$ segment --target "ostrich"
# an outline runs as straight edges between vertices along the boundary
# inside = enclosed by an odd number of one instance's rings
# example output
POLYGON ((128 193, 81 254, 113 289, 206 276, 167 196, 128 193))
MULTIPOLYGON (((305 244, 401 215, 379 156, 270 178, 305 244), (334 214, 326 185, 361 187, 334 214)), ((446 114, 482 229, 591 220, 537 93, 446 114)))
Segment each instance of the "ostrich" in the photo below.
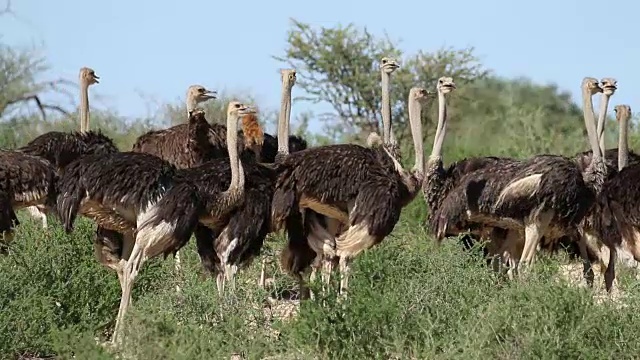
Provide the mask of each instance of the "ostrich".
MULTIPOLYGON (((82 67, 79 72, 80 98, 79 116, 80 120, 80 131, 71 133, 55 131, 48 132, 37 137, 24 146, 16 150, 27 154, 42 157, 50 162, 60 171, 72 161, 81 156, 94 153, 104 153, 117 152, 118 150, 111 139, 99 132, 89 131, 89 119, 90 115, 88 89, 91 85, 99 83, 99 77, 92 68, 82 67)), ((28 212, 35 218, 41 219, 43 228, 47 228, 47 219, 45 207, 41 205, 27 207, 28 212)))
MULTIPOLYGON (((602 187, 606 174, 606 168, 600 152, 593 112, 591 97, 602 90, 595 78, 585 78, 582 83, 585 117, 585 124, 594 156, 589 168, 583 174, 573 160, 561 156, 551 155, 539 155, 524 161, 487 167, 464 176, 460 183, 460 189, 464 189, 464 196, 458 197, 466 201, 466 205, 452 201, 445 206, 453 212, 449 214, 444 212, 443 218, 460 217, 460 212, 467 212, 467 220, 489 226, 508 229, 519 234, 524 233, 524 247, 519 261, 524 264, 530 264, 534 259, 537 246, 542 236, 552 239, 558 239, 565 235, 575 236, 578 225, 592 205, 596 195, 602 187)), ((515 246, 514 241, 507 241, 505 247, 515 246)))
MULTIPOLYGON (((224 136, 226 129, 221 125, 216 124, 210 125, 205 119, 200 119, 195 126, 185 123, 161 130, 150 131, 138 137, 132 148, 132 152, 148 153, 165 160, 179 168, 187 168, 199 165, 205 161, 220 157, 222 157, 223 152, 213 146, 209 141, 212 137, 218 143, 224 144, 224 136), (192 132, 197 130, 198 137, 189 141, 185 139, 191 138, 192 132), (188 144, 188 149, 185 149, 185 144, 188 144)), ((207 90, 203 85, 190 85, 187 91, 186 102, 187 115, 194 111, 198 105, 211 99, 216 99, 217 95, 216 91, 207 90)))
POLYGON ((44 159, 17 151, 4 150, 0 152, 0 253, 6 253, 8 244, 13 240, 13 227, 20 225, 15 211, 25 207, 39 205, 52 206, 55 202, 55 188, 58 176, 56 170, 49 162, 44 159))
MULTIPOLYGON (((424 196, 429 209, 426 223, 430 231, 439 243, 445 237, 468 233, 462 240, 464 247, 468 249, 477 237, 492 237, 504 236, 498 228, 488 227, 478 223, 470 223, 466 221, 466 214, 462 213, 457 217, 452 217, 447 213, 447 209, 442 206, 448 196, 459 199, 461 193, 455 189, 465 175, 484 168, 496 166, 500 164, 514 163, 520 161, 512 158, 490 156, 486 157, 476 157, 463 159, 453 163, 444 169, 441 155, 447 121, 447 99, 449 95, 456 87, 452 77, 441 77, 437 82, 436 88, 438 95, 438 125, 433 146, 432 152, 427 161, 426 172, 422 186, 424 196)), ((491 253, 491 249, 485 249, 486 254, 491 253)))
MULTIPOLYGON (((317 147, 290 154, 280 165, 272 207, 272 217, 275 231, 286 226, 288 234, 294 230, 295 218, 300 216, 299 209, 310 209, 322 215, 348 224, 348 228, 334 239, 325 239, 322 244, 299 243, 308 241, 302 237, 289 237, 288 245, 280 256, 283 267, 303 284, 301 274, 309 264, 300 259, 309 260, 309 251, 303 250, 317 246, 327 250, 333 250, 338 258, 341 276, 340 291, 344 294, 348 286, 348 275, 352 258, 362 251, 379 243, 392 231, 399 218, 401 209, 413 199, 419 189, 417 183, 422 176, 423 164, 416 162, 412 175, 403 169, 398 160, 392 156, 388 148, 389 144, 390 119, 383 116, 383 139, 387 139, 382 148, 374 149, 353 144, 345 144, 317 147)), ((380 71, 387 76, 399 67, 394 59, 383 58, 380 71)), ((418 132, 421 126, 419 122, 411 122, 412 133, 418 132)), ((414 143, 416 151, 420 145, 414 143)), ((416 152, 416 160, 421 156, 416 152)))
MULTIPOLYGON (((107 242, 98 237, 95 248, 100 263, 117 272, 122 288, 121 302, 112 341, 118 342, 124 318, 131 300, 131 291, 136 277, 145 260, 164 254, 174 253, 187 243, 197 221, 216 223, 244 201, 244 171, 237 152, 237 125, 240 118, 253 111, 240 102, 234 101, 229 104, 227 115, 227 140, 229 155, 231 179, 228 190, 213 187, 215 176, 205 164, 200 172, 189 169, 178 169, 167 161, 146 153, 128 152, 86 156, 69 165, 59 182, 59 192, 56 211, 68 232, 73 231, 73 223, 78 214, 91 218, 103 229, 123 234, 122 241, 107 242), (153 222, 158 216, 171 211, 169 207, 159 205, 166 204, 165 199, 185 192, 187 201, 174 208, 180 212, 178 219, 172 222, 153 222)), ((203 109, 195 109, 192 113, 203 113, 203 109)))
MULTIPOLYGON (((305 221, 304 228, 308 242, 316 254, 315 260, 310 264, 311 268, 310 281, 315 279, 318 268, 322 269, 323 286, 328 285, 331 273, 336 261, 335 246, 335 237, 350 225, 347 213, 338 214, 339 218, 329 218, 310 209, 302 209, 303 217, 305 221)), ((401 169, 400 163, 394 159, 400 159, 398 145, 391 126, 391 100, 390 87, 391 75, 399 66, 394 58, 383 57, 380 62, 381 88, 381 105, 383 124, 383 135, 382 139, 377 133, 371 133, 366 140, 367 147, 381 151, 384 159, 392 159, 394 165, 399 171, 403 171, 403 175, 413 188, 417 180, 410 174, 401 169)), ((427 99, 428 94, 423 88, 411 88, 408 101, 409 109, 409 116, 421 126, 421 106, 427 99)), ((420 127, 416 136, 416 131, 412 131, 413 139, 418 147, 416 149, 416 164, 424 164, 422 148, 423 144, 421 140, 422 131, 420 127)), ((419 176, 424 172, 420 169, 419 176)))
MULTIPOLYGON (((349 223, 326 217, 306 208, 305 213, 305 234, 309 238, 308 242, 316 256, 311 265, 310 281, 314 281, 319 268, 322 273, 323 291, 330 280, 330 276, 337 259, 335 251, 335 238, 345 230, 349 223)), ((407 105, 410 123, 412 127, 412 137, 415 147, 415 165, 412 172, 401 171, 403 181, 410 185, 410 196, 413 197, 419 190, 418 186, 424 173, 424 157, 422 135, 421 116, 422 108, 431 95, 422 87, 412 87, 409 92, 407 105)), ((367 140, 367 146, 377 151, 381 151, 384 157, 390 156, 384 153, 384 140, 375 133, 371 133, 367 140)), ((388 82, 383 80, 383 119, 390 119, 390 100, 388 82)), ((398 145, 391 127, 391 133, 388 138, 389 146, 396 150, 398 145)), ((387 74, 382 74, 384 80, 387 74)), ((310 296, 314 295, 309 292, 310 296)))
MULTIPOLYGON (((190 168, 201 164, 209 160, 219 157, 223 154, 211 145, 209 138, 213 136, 221 143, 221 134, 225 132, 224 126, 219 125, 211 126, 204 117, 204 112, 200 110, 195 111, 196 106, 209 100, 217 98, 217 92, 207 89, 201 85, 196 84, 188 87, 186 98, 186 106, 189 122, 172 127, 168 129, 157 131, 151 131, 138 137, 132 148, 132 151, 155 155, 167 161, 178 168, 190 168)), ((175 268, 178 273, 181 268, 181 264, 179 252, 175 253, 175 268)), ((178 284, 175 291, 180 291, 178 284)))
MULTIPOLYGON (((291 93, 296 80, 296 70, 284 68, 281 72, 282 90, 281 107, 278 123, 278 151, 275 164, 261 164, 251 157, 243 157, 243 164, 246 172, 245 201, 229 214, 228 218, 214 222, 200 222, 195 229, 198 251, 205 269, 215 277, 219 294, 223 295, 226 281, 230 281, 232 290, 235 286, 235 275, 239 269, 247 265, 259 254, 271 226, 271 204, 279 162, 288 155, 289 147, 287 143, 291 108, 291 93)), ((201 183, 215 182, 220 187, 226 186, 229 181, 229 168, 227 162, 221 159, 210 162, 204 165, 211 170, 207 174, 211 179, 198 178, 201 183)), ((180 198, 168 196, 164 201, 168 204, 159 206, 169 209, 185 202, 180 198)), ((263 259, 259 286, 264 287, 265 263, 263 259)), ((257 118, 250 113, 242 119, 248 119, 252 122, 257 118)), ((245 136, 250 134, 245 126, 245 136)), ((193 169, 185 173, 200 171, 193 169)), ((168 214, 165 222, 172 218, 168 214)), ((180 214, 180 210, 175 210, 175 214, 180 214)), ((195 177, 191 175, 184 177, 195 177)))
POLYGON ((617 251, 622 250, 631 253, 635 261, 640 261, 640 248, 638 238, 640 223, 637 212, 640 197, 635 189, 628 187, 629 183, 640 177, 640 164, 628 165, 628 123, 631 116, 631 108, 627 105, 617 105, 614 109, 619 123, 618 168, 619 172, 614 176, 607 179, 602 190, 598 195, 595 207, 584 222, 584 232, 594 238, 591 244, 597 241, 604 243, 609 250, 609 259, 605 272, 605 286, 607 291, 611 292, 615 276, 615 263, 617 255, 617 251))
MULTIPOLYGON (((445 216, 438 213, 445 196, 457 197, 464 193, 464 189, 457 189, 457 191, 451 191, 452 186, 459 180, 461 175, 467 173, 466 169, 469 164, 472 170, 489 165, 493 165, 497 162, 517 162, 517 160, 502 158, 480 158, 466 159, 451 165, 448 170, 444 171, 437 177, 426 177, 432 181, 440 182, 440 186, 430 185, 435 191, 431 198, 426 197, 431 209, 429 221, 430 228, 439 241, 445 236, 456 235, 469 229, 476 235, 488 235, 493 241, 489 245, 489 250, 494 249, 497 243, 504 243, 506 237, 513 235, 501 228, 487 228, 478 224, 469 224, 466 220, 466 213, 458 213, 459 217, 445 216), (464 171, 458 171, 461 166, 464 171)), ((601 104, 599 123, 604 123, 604 117, 609 96, 615 91, 616 83, 615 79, 605 78, 601 80, 601 87, 611 91, 601 104)), ((591 162, 591 151, 585 151, 573 157, 583 174, 591 162)), ((606 151, 607 172, 609 177, 617 172, 614 163, 618 155, 617 149, 611 149, 606 151)), ((560 242, 565 243, 572 246, 576 238, 563 237, 560 242)), ((598 250, 590 247, 591 255, 594 251, 597 258, 598 250)), ((633 161, 638 161, 640 158, 633 154, 633 161)), ((446 208, 443 212, 447 212, 446 208)))

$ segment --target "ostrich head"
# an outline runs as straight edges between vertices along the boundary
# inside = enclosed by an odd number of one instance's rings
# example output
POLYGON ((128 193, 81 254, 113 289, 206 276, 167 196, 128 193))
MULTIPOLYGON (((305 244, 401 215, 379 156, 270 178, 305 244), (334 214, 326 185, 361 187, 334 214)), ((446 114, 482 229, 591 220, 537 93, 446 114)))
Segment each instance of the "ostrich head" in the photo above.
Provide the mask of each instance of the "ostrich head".
POLYGON ((94 70, 90 68, 86 67, 81 67, 79 75, 79 79, 81 84, 86 84, 87 86, 95 84, 98 84, 99 82, 100 77, 96 75, 94 70))
MULTIPOLYGON (((211 99, 217 99, 217 93, 218 92, 206 89, 204 86, 195 84, 197 85, 192 85, 188 87, 187 94, 187 102, 193 104, 194 108, 199 104, 211 99)), ((187 111, 192 110, 191 108, 187 111)))
POLYGON ((399 68, 399 65, 396 59, 391 57, 383 57, 381 60, 380 66, 381 70, 388 74, 392 74, 395 70, 399 68))
POLYGON ((622 121, 630 119, 631 115, 631 109, 629 105, 624 105, 620 104, 622 105, 616 105, 614 108, 614 112, 616 113, 616 117, 617 121, 622 121))
POLYGON ((590 96, 592 96, 603 91, 597 79, 592 77, 585 77, 582 82, 581 86, 583 90, 588 92, 590 96))
POLYGON ((283 86, 284 84, 286 89, 290 89, 294 86, 297 79, 296 74, 297 76, 297 73, 295 69, 283 69, 279 72, 281 72, 281 77, 283 84, 283 86))
POLYGON ((248 106, 238 101, 231 101, 227 108, 227 117, 235 117, 237 120, 246 115, 254 115, 257 113, 256 109, 248 106))
POLYGON ((426 104, 426 103, 429 99, 433 98, 433 93, 431 93, 425 89, 421 87, 414 87, 410 89, 410 97, 411 97, 421 104, 426 104))
POLYGON ((454 90, 456 89, 456 85, 451 77, 441 77, 438 79, 437 88, 438 92, 444 95, 448 94, 454 90))
POLYGON ((604 95, 611 96, 614 94, 617 89, 617 80, 613 78, 602 78, 600 82, 600 86, 604 95))

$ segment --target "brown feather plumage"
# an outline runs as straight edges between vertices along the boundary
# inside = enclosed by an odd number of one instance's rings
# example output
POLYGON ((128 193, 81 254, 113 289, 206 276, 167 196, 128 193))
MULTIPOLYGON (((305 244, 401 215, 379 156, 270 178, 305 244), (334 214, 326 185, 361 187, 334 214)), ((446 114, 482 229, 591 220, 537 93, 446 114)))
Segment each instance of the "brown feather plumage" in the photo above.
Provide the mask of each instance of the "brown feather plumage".
POLYGON ((242 119, 242 131, 244 140, 244 144, 245 148, 253 151, 256 157, 257 161, 261 161, 260 156, 264 142, 264 133, 260 124, 257 117, 253 114, 247 114, 242 119))

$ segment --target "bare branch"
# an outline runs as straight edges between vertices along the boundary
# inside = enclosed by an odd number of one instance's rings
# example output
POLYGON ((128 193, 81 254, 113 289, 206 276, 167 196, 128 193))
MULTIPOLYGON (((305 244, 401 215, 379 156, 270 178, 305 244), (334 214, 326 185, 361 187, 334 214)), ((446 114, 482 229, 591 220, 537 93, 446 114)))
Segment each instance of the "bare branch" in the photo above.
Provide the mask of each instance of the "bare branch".
POLYGON ((6 107, 19 103, 25 103, 30 101, 34 101, 39 109, 42 116, 46 122, 46 110, 52 110, 67 116, 71 115, 68 111, 57 105, 54 105, 43 103, 40 98, 37 94, 28 94, 30 95, 25 95, 15 99, 7 101, 6 107))

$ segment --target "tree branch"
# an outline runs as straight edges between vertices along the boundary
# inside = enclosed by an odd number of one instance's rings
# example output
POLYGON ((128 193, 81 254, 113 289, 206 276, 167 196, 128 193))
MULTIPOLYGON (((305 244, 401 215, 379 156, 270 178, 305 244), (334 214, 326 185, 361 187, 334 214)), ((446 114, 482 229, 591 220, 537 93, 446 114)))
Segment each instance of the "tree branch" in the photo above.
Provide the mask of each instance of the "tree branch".
POLYGON ((46 121, 46 110, 50 110, 55 111, 62 114, 66 116, 70 116, 70 113, 61 107, 57 105, 48 104, 41 101, 40 97, 36 94, 27 94, 14 99, 10 100, 6 102, 6 107, 20 103, 26 103, 30 101, 34 101, 39 109, 44 121, 46 121))

